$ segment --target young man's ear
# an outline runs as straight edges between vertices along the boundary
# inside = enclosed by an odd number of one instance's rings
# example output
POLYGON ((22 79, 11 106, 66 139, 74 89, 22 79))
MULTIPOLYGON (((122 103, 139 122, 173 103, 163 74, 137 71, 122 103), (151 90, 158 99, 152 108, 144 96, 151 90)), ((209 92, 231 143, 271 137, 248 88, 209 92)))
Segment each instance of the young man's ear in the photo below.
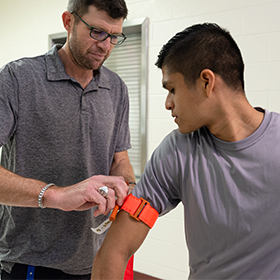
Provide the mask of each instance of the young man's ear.
POLYGON ((215 82, 215 74, 209 69, 205 69, 201 71, 200 78, 205 92, 207 96, 210 96, 213 90, 215 82))

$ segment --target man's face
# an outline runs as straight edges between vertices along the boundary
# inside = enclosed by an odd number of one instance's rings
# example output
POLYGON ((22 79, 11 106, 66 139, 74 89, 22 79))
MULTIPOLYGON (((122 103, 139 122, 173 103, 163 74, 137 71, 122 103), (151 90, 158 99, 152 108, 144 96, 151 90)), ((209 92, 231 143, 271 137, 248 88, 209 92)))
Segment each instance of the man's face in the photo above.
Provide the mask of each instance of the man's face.
POLYGON ((187 86, 185 82, 184 77, 181 73, 170 73, 167 67, 163 65, 162 71, 163 77, 162 82, 164 88, 168 90, 168 93, 165 104, 167 110, 171 110, 173 119, 177 124, 181 133, 189 133, 194 131, 205 125, 206 125, 207 121, 203 107, 203 101, 205 100, 203 92, 199 89, 200 87, 197 82, 194 86, 187 86))
MULTIPOLYGON (((82 21, 78 20, 76 25, 74 24, 71 32, 69 38, 69 45, 72 57, 75 63, 81 68, 91 70, 96 70, 100 68, 104 62, 109 56, 114 47, 110 42, 110 37, 104 41, 100 41, 93 39, 90 35, 90 30, 82 21)), ((123 19, 112 19, 106 12, 97 10, 94 6, 89 6, 88 13, 82 16, 82 19, 86 22, 91 26, 102 30, 108 33, 113 34, 122 34, 122 29, 123 19)), ((72 15, 73 19, 75 16, 73 13, 72 15)))

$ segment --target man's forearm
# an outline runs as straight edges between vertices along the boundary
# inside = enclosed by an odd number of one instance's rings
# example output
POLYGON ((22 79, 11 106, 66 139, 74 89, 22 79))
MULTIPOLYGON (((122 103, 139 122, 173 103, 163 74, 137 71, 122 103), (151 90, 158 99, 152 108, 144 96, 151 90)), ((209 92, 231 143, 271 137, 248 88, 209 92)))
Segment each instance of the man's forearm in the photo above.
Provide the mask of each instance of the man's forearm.
MULTIPOLYGON (((133 168, 129 160, 129 158, 126 151, 123 152, 117 153, 116 152, 110 171, 110 175, 117 176, 121 176, 128 182, 135 182, 135 177, 133 168)), ((135 186, 134 184, 130 184, 129 187, 131 189, 135 186)))
POLYGON ((41 190, 46 184, 46 183, 36 180, 22 177, 11 172, 0 166, 0 204, 3 204, 12 206, 31 207, 38 207, 38 196, 41 190))
MULTIPOLYGON (((127 196, 128 188, 122 176, 112 176, 96 175, 76 184, 69 186, 61 187, 54 185, 49 187, 43 195, 42 200, 43 207, 58 209, 65 211, 81 211, 89 209, 98 205, 98 209, 94 213, 95 217, 101 214, 107 215, 115 206, 115 196, 117 196, 119 205, 123 203, 124 198, 127 196), (99 188, 105 185, 109 188, 108 196, 105 199, 99 192, 99 188)), ((0 204, 23 207, 39 207, 38 198, 41 191, 46 185, 47 183, 40 181, 19 176, 7 170, 0 166, 0 204)))
POLYGON ((125 180, 129 182, 135 182, 135 177, 133 168, 129 161, 125 160, 123 160, 117 164, 113 164, 111 169, 110 171, 110 175, 116 176, 120 176, 124 177, 125 180))

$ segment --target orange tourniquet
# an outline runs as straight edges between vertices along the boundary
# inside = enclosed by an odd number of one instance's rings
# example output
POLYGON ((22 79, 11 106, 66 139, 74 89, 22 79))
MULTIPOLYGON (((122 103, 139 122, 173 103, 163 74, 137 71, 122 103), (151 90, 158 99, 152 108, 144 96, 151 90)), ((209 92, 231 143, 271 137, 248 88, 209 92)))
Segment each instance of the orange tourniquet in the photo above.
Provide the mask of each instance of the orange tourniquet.
MULTIPOLYGON (((141 221, 148 225, 151 229, 155 223, 157 219, 159 214, 158 213, 153 207, 151 207, 149 202, 142 198, 137 198, 131 194, 126 197, 124 202, 122 206, 121 205, 120 210, 123 210, 129 213, 131 217, 137 220, 137 221, 141 221)), ((110 220, 114 221, 116 213, 112 213, 110 217, 110 220)))
MULTIPOLYGON (((126 197, 124 202, 120 209, 130 213, 130 216, 139 221, 141 221, 148 225, 151 229, 152 228, 157 219, 159 214, 158 213, 155 209, 150 206, 150 203, 145 200, 141 198, 139 199, 131 194, 126 197)), ((132 256, 129 261, 126 268, 124 278, 124 280, 132 280, 134 279, 133 274, 133 262, 134 256, 132 256)), ((118 212, 120 206, 116 205, 110 216, 110 221, 114 221, 118 212)))

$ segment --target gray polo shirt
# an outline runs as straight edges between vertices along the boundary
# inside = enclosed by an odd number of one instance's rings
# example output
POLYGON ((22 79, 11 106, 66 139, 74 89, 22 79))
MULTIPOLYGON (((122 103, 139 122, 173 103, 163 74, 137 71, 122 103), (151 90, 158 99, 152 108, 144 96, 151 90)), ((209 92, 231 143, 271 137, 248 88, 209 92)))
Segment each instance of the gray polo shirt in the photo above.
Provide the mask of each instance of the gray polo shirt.
MULTIPOLYGON (((98 174, 108 175, 113 159, 114 153, 130 149, 130 136, 128 124, 129 103, 127 89, 120 77, 105 67, 101 67, 100 71, 84 90, 75 79, 68 76, 58 54, 59 46, 55 46, 47 54, 33 58, 26 58, 9 63, 0 70, 0 146, 3 146, 1 165, 6 168, 22 176, 41 180, 47 183, 52 182, 59 186, 65 186, 74 184, 91 176, 98 174)), ((0 205, 0 260, 3 268, 9 272, 14 262, 45 266, 60 269, 67 273, 76 274, 90 273, 93 259, 103 240, 104 236, 97 236, 89 229, 100 224, 106 217, 93 218, 93 210, 81 212, 64 212, 59 210, 12 207, 0 205)))

